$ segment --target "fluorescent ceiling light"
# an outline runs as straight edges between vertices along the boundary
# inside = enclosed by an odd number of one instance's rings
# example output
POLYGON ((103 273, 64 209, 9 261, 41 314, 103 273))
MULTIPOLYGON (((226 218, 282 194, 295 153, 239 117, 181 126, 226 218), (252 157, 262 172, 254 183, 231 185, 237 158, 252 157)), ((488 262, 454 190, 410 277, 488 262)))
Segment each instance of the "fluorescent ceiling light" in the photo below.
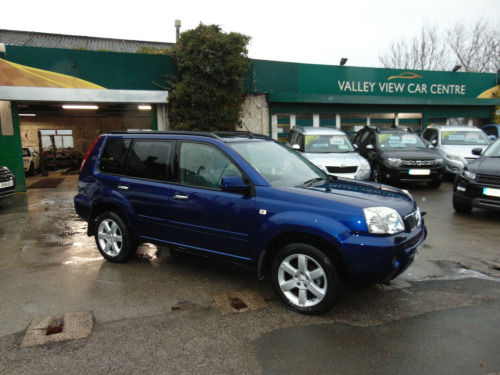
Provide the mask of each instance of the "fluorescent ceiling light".
POLYGON ((24 114, 20 113, 19 116, 30 117, 36 117, 36 114, 27 114, 29 113, 24 114))
POLYGON ((151 110, 151 106, 149 105, 139 105, 138 108, 140 110, 151 110))
POLYGON ((98 109, 98 106, 96 105, 63 105, 62 107, 65 109, 79 109, 94 110, 98 109))

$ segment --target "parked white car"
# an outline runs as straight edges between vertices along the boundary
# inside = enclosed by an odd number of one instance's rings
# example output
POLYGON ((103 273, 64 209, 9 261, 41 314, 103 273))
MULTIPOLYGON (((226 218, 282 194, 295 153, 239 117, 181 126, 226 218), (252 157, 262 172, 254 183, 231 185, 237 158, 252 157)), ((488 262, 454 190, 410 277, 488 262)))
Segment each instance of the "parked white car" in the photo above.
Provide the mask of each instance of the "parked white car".
POLYGON ((483 151, 489 146, 491 142, 482 130, 473 126, 460 125, 459 126, 435 125, 431 125, 425 129, 422 137, 433 145, 436 151, 441 155, 445 162, 446 166, 446 173, 459 174, 468 163, 480 157, 472 153, 472 149, 479 148, 483 151))
POLYGON ((33 174, 40 169, 40 158, 39 153, 35 151, 31 148, 25 147, 23 147, 23 160, 25 173, 32 175, 33 174))
POLYGON ((366 159, 359 155, 349 139, 343 131, 332 127, 311 127, 295 126, 290 130, 286 145, 295 150, 314 164, 329 174, 341 177, 359 180, 366 180, 370 179, 371 171, 370 165, 366 159))

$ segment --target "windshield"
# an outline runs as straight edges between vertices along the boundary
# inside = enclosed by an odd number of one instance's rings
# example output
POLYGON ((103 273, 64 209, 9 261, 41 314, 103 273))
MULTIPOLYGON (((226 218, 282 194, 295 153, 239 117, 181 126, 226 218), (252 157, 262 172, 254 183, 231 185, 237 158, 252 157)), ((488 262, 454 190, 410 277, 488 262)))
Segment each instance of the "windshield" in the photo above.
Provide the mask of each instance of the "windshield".
POLYGON ((292 150, 274 142, 264 141, 253 141, 249 142, 233 143, 229 145, 244 158, 250 164, 274 187, 289 187, 303 185, 307 182, 313 182, 320 179, 322 180, 328 178, 321 171, 292 150))
POLYGON ((393 150, 398 149, 406 149, 423 148, 427 148, 423 142, 416 134, 412 133, 383 133, 378 135, 378 142, 381 149, 393 150))
POLYGON ((305 153, 337 153, 354 152, 354 148, 348 138, 344 135, 306 135, 305 140, 305 153))
POLYGON ((497 158, 500 157, 500 138, 499 138, 489 147, 487 149, 484 153, 485 156, 489 157, 493 157, 497 158))
POLYGON ((441 145, 486 145, 490 144, 490 142, 486 135, 481 131, 472 131, 463 130, 459 131, 442 131, 441 136, 441 145))
POLYGON ((22 149, 23 151, 23 157, 30 156, 30 154, 28 148, 24 148, 22 149))

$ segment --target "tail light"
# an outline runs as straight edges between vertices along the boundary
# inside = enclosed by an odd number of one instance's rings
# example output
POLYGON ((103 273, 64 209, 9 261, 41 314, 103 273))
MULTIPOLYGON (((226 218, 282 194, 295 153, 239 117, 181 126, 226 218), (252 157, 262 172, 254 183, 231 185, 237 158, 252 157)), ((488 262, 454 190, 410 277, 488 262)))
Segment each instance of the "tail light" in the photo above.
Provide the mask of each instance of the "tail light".
POLYGON ((80 172, 81 172, 89 156, 96 144, 100 138, 102 136, 99 136, 94 142, 85 156, 83 160, 80 168, 80 172))

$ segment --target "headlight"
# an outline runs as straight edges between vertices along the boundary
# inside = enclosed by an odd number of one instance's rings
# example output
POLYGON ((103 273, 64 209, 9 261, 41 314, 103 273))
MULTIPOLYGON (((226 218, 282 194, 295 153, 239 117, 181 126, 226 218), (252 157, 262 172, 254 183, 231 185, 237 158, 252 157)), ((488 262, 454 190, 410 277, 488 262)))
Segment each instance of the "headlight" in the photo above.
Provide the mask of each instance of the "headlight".
POLYGON ((23 163, 27 165, 28 164, 31 162, 27 159, 25 159, 24 158, 23 163))
POLYGON ((462 170, 461 175, 464 177, 468 179, 475 180, 476 176, 476 173, 471 172, 467 170, 462 170))
POLYGON ((395 234, 404 231, 404 225, 403 221, 401 217, 397 211, 388 207, 369 207, 363 209, 366 222, 368 229, 370 233, 385 234, 395 234))
POLYGON ((402 160, 398 158, 388 158, 388 164, 395 167, 400 167, 402 164, 402 160))
POLYGON ((443 164, 444 160, 442 158, 438 158, 436 159, 435 160, 435 164, 438 165, 443 164))
POLYGON ((446 154, 446 158, 450 160, 456 160, 461 161, 461 157, 459 155, 451 154, 446 154))

